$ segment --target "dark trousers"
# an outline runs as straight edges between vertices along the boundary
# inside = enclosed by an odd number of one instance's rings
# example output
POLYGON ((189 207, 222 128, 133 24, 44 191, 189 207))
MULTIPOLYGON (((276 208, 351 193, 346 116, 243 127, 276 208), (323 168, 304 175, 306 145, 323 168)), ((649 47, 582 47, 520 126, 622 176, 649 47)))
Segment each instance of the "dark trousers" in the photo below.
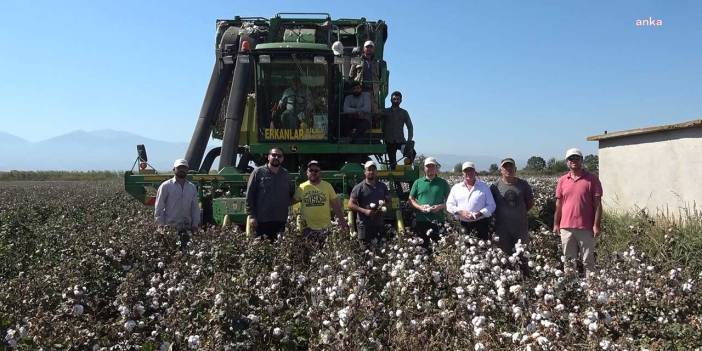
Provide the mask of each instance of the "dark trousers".
POLYGON ((188 244, 191 238, 191 230, 189 229, 177 229, 178 239, 180 243, 180 250, 182 251, 186 251, 187 247, 188 244))
POLYGON ((396 168, 397 162, 396 152, 401 149, 401 143, 387 143, 386 146, 388 157, 390 164, 390 169, 393 170, 396 168))
POLYGON ((484 218, 473 222, 467 222, 461 221, 461 225, 465 231, 466 234, 469 234, 474 231, 476 232, 478 238, 482 240, 490 240, 489 233, 489 226, 490 218, 484 218))
POLYGON ((365 243, 370 243, 374 239, 380 240, 385 237, 386 233, 385 232, 385 228, 383 224, 365 224, 359 221, 357 228, 358 236, 359 240, 365 243))
POLYGON ((422 246, 426 248, 430 247, 430 240, 434 242, 438 242, 440 238, 439 231, 439 224, 434 222, 424 221, 416 221, 414 231, 416 236, 423 239, 422 246), (427 234, 430 229, 431 233, 427 234))
POLYGON ((256 227, 256 236, 260 237, 264 237, 272 241, 276 240, 280 232, 284 231, 285 226, 285 222, 273 221, 271 222, 266 222, 258 223, 256 227))
POLYGON ((352 142, 353 143, 361 142, 363 137, 367 131, 371 126, 370 120, 363 118, 354 118, 352 121, 352 129, 356 130, 351 134, 352 142))

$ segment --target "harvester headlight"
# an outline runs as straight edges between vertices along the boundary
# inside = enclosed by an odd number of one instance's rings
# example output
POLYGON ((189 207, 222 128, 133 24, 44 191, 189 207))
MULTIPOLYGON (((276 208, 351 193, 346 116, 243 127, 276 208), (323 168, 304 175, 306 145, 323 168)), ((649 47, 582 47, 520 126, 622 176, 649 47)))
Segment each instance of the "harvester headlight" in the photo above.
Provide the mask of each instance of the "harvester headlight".
POLYGON ((260 55, 259 58, 259 62, 263 64, 265 63, 266 64, 270 63, 271 61, 270 55, 260 55))
POLYGON ((323 56, 314 56, 314 64, 326 64, 327 62, 325 57, 323 56))

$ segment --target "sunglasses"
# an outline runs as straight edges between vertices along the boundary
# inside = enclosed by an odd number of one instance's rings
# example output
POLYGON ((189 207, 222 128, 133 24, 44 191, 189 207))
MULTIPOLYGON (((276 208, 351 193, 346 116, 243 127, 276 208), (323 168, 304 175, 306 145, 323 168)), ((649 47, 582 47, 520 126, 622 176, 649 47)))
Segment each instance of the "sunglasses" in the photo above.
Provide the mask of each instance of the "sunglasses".
POLYGON ((577 156, 570 156, 572 157, 568 157, 567 160, 573 162, 581 160, 581 158, 577 156))
POLYGON ((281 154, 272 154, 274 153, 268 155, 272 156, 270 157, 277 158, 281 158, 284 156, 281 154))
POLYGON ((320 171, 320 169, 308 169, 308 172, 315 173, 319 173, 320 171))

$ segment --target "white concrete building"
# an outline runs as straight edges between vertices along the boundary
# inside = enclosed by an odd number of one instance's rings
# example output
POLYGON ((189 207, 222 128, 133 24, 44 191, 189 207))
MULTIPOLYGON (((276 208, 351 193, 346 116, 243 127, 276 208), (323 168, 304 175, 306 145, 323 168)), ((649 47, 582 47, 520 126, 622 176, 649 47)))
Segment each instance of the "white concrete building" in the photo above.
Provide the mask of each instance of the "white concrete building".
POLYGON ((588 137, 587 141, 599 141, 599 175, 603 188, 603 205, 606 211, 627 212, 645 209, 652 215, 672 215, 676 217, 688 211, 702 211, 702 119, 676 124, 636 129, 604 134, 588 137))

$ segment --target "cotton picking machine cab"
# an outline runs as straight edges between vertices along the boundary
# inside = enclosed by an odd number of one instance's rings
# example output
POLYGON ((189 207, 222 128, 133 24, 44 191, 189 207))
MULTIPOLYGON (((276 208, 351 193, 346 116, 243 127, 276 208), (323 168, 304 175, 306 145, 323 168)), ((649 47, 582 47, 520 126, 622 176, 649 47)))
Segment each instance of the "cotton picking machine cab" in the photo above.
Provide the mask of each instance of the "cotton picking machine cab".
MULTIPOLYGON (((388 183, 393 192, 393 200, 386 213, 386 220, 395 224, 401 233, 411 213, 407 203, 409 185, 419 177, 419 170, 413 167, 413 156, 404 157, 394 171, 389 169, 386 145, 382 143, 382 115, 373 113, 371 129, 359 140, 351 142, 349 118, 342 110, 344 99, 351 92, 350 67, 361 63, 362 44, 367 40, 373 40, 380 74, 377 92, 372 98, 381 109, 387 96, 389 72, 383 58, 383 51, 387 36, 387 25, 382 21, 368 21, 364 19, 333 19, 327 14, 278 13, 274 18, 236 17, 231 20, 218 20, 215 50, 215 63, 194 132, 185 156, 191 169, 188 179, 198 186, 204 222, 219 225, 237 224, 243 226, 248 223, 245 207, 245 197, 248 178, 253 169, 252 165, 260 166, 266 164, 268 151, 275 146, 281 148, 285 155, 283 165, 290 173, 296 185, 306 180, 306 163, 317 159, 322 165, 322 178, 330 183, 344 200, 345 209, 352 187, 365 178, 362 163, 372 158, 380 165, 378 175, 380 180, 388 183), (293 83, 309 91, 293 98, 293 103, 281 100, 293 83), (221 140, 221 147, 212 148, 205 154, 210 137, 221 140), (216 171, 212 166, 218 158, 216 171)), ((148 162, 145 146, 139 144, 137 158, 131 170, 125 173, 125 190, 145 205, 154 205, 157 186, 174 175, 156 172, 148 162)), ((404 151, 404 155, 414 155, 411 144, 404 151)), ((351 224, 355 223, 353 213, 347 212, 351 224)))

